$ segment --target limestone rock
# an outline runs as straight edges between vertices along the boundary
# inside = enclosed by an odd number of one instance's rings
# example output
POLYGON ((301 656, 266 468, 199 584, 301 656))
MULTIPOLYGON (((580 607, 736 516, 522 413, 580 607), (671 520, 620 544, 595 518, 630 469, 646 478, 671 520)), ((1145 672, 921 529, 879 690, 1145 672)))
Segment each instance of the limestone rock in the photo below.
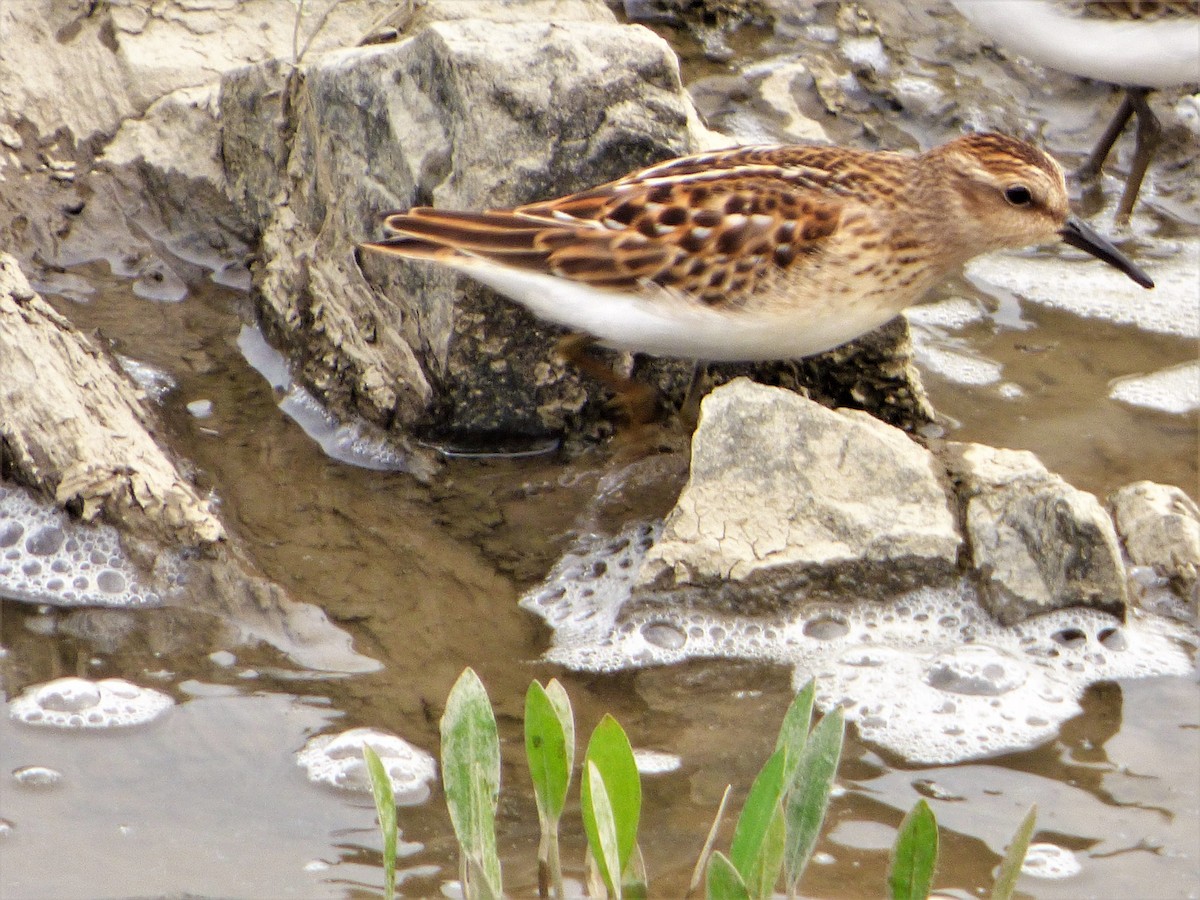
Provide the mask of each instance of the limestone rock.
POLYGON ((898 430, 856 410, 833 411, 789 392, 739 379, 712 392, 703 402, 701 420, 693 440, 690 479, 638 575, 642 588, 691 584, 718 587, 729 580, 765 599, 784 590, 808 584, 818 589, 834 585, 856 596, 940 581, 954 572, 961 540, 941 480, 941 469, 932 455, 898 430))
POLYGON ((992 448, 974 444, 950 443, 942 455, 959 489, 972 564, 980 581, 983 602, 993 616, 1004 624, 1014 624, 1040 613, 1071 606, 1093 606, 1123 615, 1127 600, 1126 575, 1112 521, 1094 495, 1076 489, 1045 469, 1032 453, 992 448))
POLYGON ((1129 559, 1135 565, 1152 567, 1160 575, 1170 579, 1180 594, 1190 599, 1194 610, 1197 604, 1197 579, 1200 568, 1200 510, 1192 499, 1177 487, 1145 481, 1139 481, 1123 487, 1109 495, 1108 503, 1129 559))
POLYGON ((80 143, 114 133, 123 120, 139 116, 154 102, 174 90, 211 83, 227 70, 271 57, 291 57, 294 49, 312 53, 356 42, 366 22, 395 6, 390 0, 310 0, 301 11, 293 0, 162 0, 151 4, 135 0, 114 0, 100 4, 75 0, 26 0, 0 7, 0 31, 5 49, 0 59, 0 109, 20 111, 38 135, 48 136, 63 127, 80 143))
POLYGON ((262 234, 261 309, 270 335, 299 359, 303 377, 340 411, 355 410, 381 425, 435 424, 447 430, 539 432, 558 428, 584 404, 585 392, 575 377, 550 359, 555 333, 468 280, 423 266, 365 256, 361 273, 352 254, 356 242, 381 235, 380 216, 388 210, 424 203, 472 208, 520 203, 616 178, 633 168, 688 151, 689 106, 680 84, 677 60, 664 42, 645 29, 593 21, 502 23, 466 19, 434 23, 399 43, 334 52, 300 67, 293 77, 271 65, 235 72, 222 85, 223 150, 234 198, 262 234), (282 130, 264 136, 273 121, 282 130), (276 165, 264 165, 263 147, 276 165))
POLYGON ((0 370, 0 465, 24 483, 35 486, 88 521, 103 512, 112 520, 138 534, 149 535, 171 544, 204 544, 222 539, 224 531, 208 500, 203 498, 155 439, 153 419, 140 401, 136 387, 106 356, 33 292, 12 257, 0 253, 0 370))

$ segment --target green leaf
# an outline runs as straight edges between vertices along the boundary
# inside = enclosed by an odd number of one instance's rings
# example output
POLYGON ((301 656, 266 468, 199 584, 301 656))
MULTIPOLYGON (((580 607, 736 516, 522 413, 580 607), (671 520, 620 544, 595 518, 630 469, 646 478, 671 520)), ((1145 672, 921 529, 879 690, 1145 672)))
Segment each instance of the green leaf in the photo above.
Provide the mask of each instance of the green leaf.
POLYGON ((543 823, 556 823, 564 807, 570 783, 574 752, 574 727, 569 700, 557 681, 551 680, 550 691, 557 687, 558 701, 552 698, 549 691, 536 681, 532 682, 527 692, 525 706, 525 745, 539 816, 543 823))
POLYGON ((395 870, 398 832, 397 823, 397 812, 393 788, 386 770, 376 751, 368 744, 363 744, 364 760, 370 781, 383 842, 383 858, 385 874, 384 891, 386 900, 393 900, 395 888, 395 870))
POLYGON ((629 861, 636 842, 641 803, 641 784, 631 746, 625 732, 615 718, 607 713, 593 731, 584 757, 595 764, 604 783, 613 813, 620 867, 615 874, 618 880, 629 861))
POLYGON ((1016 885, 1034 830, 1036 822, 1037 808, 1035 804, 1030 809, 1014 836, 998 871, 992 894, 992 900, 1010 900, 1015 893, 1016 885))
POLYGON ((762 840, 758 853, 748 874, 744 879, 751 896, 763 900, 772 897, 782 869, 786 845, 786 822, 782 804, 777 803, 762 840))
POLYGON ((843 712, 838 708, 825 715, 812 731, 800 755, 786 800, 787 846, 785 856, 785 869, 789 893, 793 893, 815 848, 826 812, 830 793, 839 763, 844 734, 843 712))
POLYGON ((764 839, 771 825, 773 818, 779 810, 784 788, 783 776, 787 751, 782 749, 776 751, 763 766, 751 787, 736 826, 730 849, 729 858, 741 876, 752 896, 761 895, 752 874, 757 866, 764 839))
POLYGON ((784 782, 785 788, 793 783, 795 770, 800 760, 800 756, 807 742, 810 728, 815 695, 815 680, 810 680, 793 699, 782 721, 775 749, 783 749, 787 751, 787 760, 784 771, 784 782))
POLYGON ((621 900, 621 874, 622 867, 619 856, 617 827, 612 803, 599 767, 589 757, 585 762, 582 781, 582 807, 583 821, 591 850, 610 897, 621 900))
POLYGON ((470 862, 468 870, 482 873, 485 883, 477 888, 495 897, 501 894, 501 869, 496 847, 495 818, 500 782, 500 755, 496 721, 485 689, 472 669, 466 668, 451 690, 441 722, 442 775, 448 809, 462 853, 470 862))
POLYGON ((893 900, 924 900, 930 894, 938 852, 938 834, 936 818, 923 798, 907 814, 901 824, 894 849, 888 881, 893 900))
POLYGON ((708 864, 706 882, 706 897, 710 900, 749 900, 750 896, 746 886, 734 865, 725 855, 718 851, 713 853, 708 864))

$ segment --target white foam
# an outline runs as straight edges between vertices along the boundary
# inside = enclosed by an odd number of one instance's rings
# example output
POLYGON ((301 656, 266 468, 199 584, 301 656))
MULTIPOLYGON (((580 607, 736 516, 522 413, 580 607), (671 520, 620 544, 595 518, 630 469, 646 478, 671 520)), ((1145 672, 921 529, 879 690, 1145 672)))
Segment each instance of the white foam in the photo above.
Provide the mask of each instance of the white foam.
POLYGON ((929 329, 936 328, 951 330, 960 330, 968 325, 983 321, 986 315, 977 302, 961 297, 954 297, 939 302, 917 305, 904 311, 904 315, 912 325, 929 329))
MULTIPOLYGON (((73 520, 63 511, 51 505, 41 503, 25 490, 0 482, 0 596, 26 601, 61 606, 142 607, 160 605, 160 594, 141 584, 141 574, 125 556, 116 530, 104 524, 84 524, 73 520)), ((164 555, 163 565, 169 564, 164 555)))
POLYGON ((115 678, 96 681, 75 677, 66 677, 27 689, 10 704, 10 717, 26 724, 71 729, 101 729, 139 725, 152 721, 172 706, 174 701, 165 694, 115 678))
POLYGON ((1075 876, 1082 870, 1082 866, 1075 854, 1071 851, 1051 843, 1034 843, 1029 845, 1021 871, 1025 875, 1050 880, 1061 880, 1075 876))
POLYGON ((1060 723, 1081 711, 1077 701, 1089 683, 1125 678, 1186 674, 1191 670, 1186 631, 1164 620, 1135 616, 1125 623, 1108 614, 1089 609, 1060 610, 1011 628, 998 625, 981 609, 967 581, 942 590, 920 589, 886 602, 811 603, 799 599, 775 616, 751 616, 702 608, 694 590, 673 592, 625 610, 645 550, 658 535, 657 526, 631 526, 615 538, 586 537, 555 566, 543 585, 525 596, 520 605, 544 618, 556 632, 548 659, 576 670, 611 671, 714 657, 759 660, 792 665, 797 688, 816 676, 820 709, 842 707, 863 738, 886 747, 913 763, 938 764, 985 757, 1035 746, 1054 736, 1060 723))
POLYGON ((1200 361, 1190 361, 1180 365, 1160 370, 1149 375, 1131 376, 1113 381, 1109 394, 1111 398, 1128 404, 1180 415, 1200 409, 1200 361))
POLYGON ((682 766, 682 758, 675 754, 645 749, 634 749, 633 754, 637 770, 641 775, 646 776, 665 774, 679 770, 682 766))
POLYGON ((980 279, 1011 290, 1031 302, 1064 310, 1084 318, 1098 318, 1117 324, 1132 325, 1144 331, 1188 338, 1200 338, 1200 306, 1197 302, 1197 284, 1200 279, 1200 242, 1192 240, 1170 247, 1164 241, 1162 257, 1137 260, 1156 283, 1154 290, 1142 290, 1125 276, 1091 257, 1069 260, 1046 253, 1033 257, 1000 252, 979 258, 968 264, 967 271, 973 281, 980 279))
POLYGON ((310 780, 344 790, 369 793, 371 787, 362 752, 364 745, 369 745, 378 755, 390 779, 398 805, 411 805, 424 802, 430 794, 430 784, 436 776, 436 765, 432 756, 395 735, 372 728, 355 728, 336 734, 319 735, 310 739, 297 755, 297 763, 305 769, 310 780))

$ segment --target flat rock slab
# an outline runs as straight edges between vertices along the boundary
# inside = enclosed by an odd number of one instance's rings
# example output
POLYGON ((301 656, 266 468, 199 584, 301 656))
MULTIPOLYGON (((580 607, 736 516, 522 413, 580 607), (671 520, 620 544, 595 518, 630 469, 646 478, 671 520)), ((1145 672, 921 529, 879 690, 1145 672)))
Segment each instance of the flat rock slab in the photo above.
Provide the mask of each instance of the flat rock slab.
POLYGON ((701 420, 693 440, 690 479, 638 575, 642 589, 741 582, 740 587, 764 595, 807 583, 815 588, 834 587, 861 595, 939 581, 955 571, 961 541, 939 464, 931 453, 897 429, 858 411, 829 409, 790 392, 739 379, 714 391, 703 402, 701 420))
POLYGON ((1072 606, 1091 606, 1122 615, 1127 603, 1126 573, 1113 523, 1095 496, 1071 486, 1058 476, 1048 472, 1033 454, 972 444, 948 443, 942 456, 958 486, 973 567, 981 587, 981 598, 988 611, 1002 624, 1013 624, 1041 613, 1072 606))

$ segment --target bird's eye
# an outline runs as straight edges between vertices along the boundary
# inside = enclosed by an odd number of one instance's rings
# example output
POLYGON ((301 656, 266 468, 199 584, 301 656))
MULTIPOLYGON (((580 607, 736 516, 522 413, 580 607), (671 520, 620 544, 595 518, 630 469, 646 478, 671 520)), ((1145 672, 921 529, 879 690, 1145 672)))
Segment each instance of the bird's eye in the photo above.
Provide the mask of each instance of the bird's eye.
POLYGON ((1032 203, 1032 194, 1028 187, 1019 184, 1010 186, 1004 190, 1005 199, 1011 204, 1020 207, 1027 206, 1032 203))

